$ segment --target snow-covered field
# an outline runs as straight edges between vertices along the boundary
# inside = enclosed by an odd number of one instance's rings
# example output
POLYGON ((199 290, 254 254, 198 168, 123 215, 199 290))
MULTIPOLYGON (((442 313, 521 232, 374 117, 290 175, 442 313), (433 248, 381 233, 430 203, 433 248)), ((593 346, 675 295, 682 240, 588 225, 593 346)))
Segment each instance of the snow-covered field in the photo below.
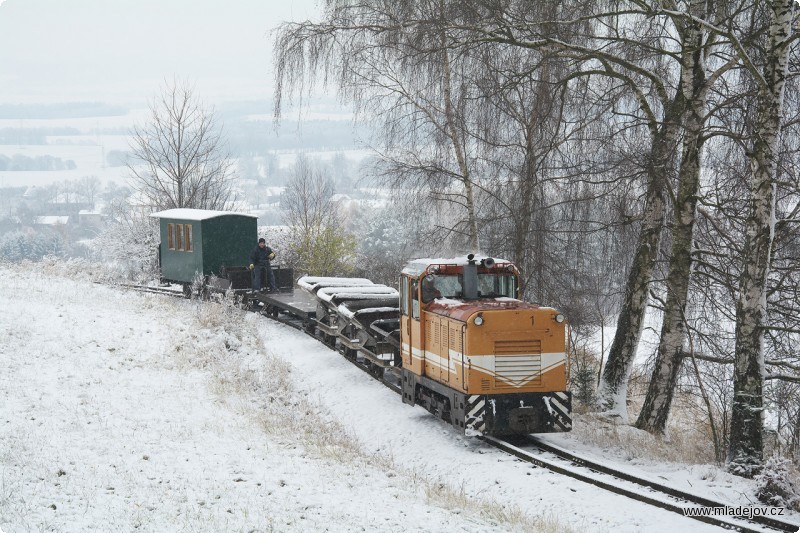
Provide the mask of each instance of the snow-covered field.
MULTIPOLYGON (((40 530, 69 531, 598 531, 713 531, 711 527, 521 463, 471 438, 464 437, 425 412, 402 404, 399 397, 311 338, 275 322, 220 304, 191 302, 97 285, 79 276, 61 277, 58 267, 46 264, 0 267, 0 462, 0 527, 4 532, 40 530)), ((603 450, 587 446, 587 451, 603 455, 603 450)))
POLYGON ((48 136, 47 143, 38 145, 0 144, 0 154, 9 157, 21 155, 31 158, 42 156, 50 156, 75 162, 76 168, 72 170, 46 171, 0 171, 0 187, 45 186, 67 180, 73 180, 86 176, 96 176, 104 183, 111 181, 120 184, 124 182, 125 167, 109 167, 105 158, 109 152, 115 150, 125 151, 129 149, 129 136, 125 134, 112 135, 108 134, 98 134, 99 131, 110 128, 128 130, 136 123, 142 123, 147 117, 147 109, 137 109, 123 115, 75 118, 35 119, 0 119, 0 129, 31 128, 73 128, 81 134, 64 136, 48 136))

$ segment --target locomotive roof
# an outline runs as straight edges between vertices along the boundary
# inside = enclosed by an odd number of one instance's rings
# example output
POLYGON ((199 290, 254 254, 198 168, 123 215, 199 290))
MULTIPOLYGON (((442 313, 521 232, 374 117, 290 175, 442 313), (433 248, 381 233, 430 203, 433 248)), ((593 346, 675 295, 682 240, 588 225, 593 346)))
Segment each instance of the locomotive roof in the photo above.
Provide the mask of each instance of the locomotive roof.
MULTIPOLYGON (((402 273, 408 275, 415 276, 419 276, 424 273, 429 266, 434 265, 449 265, 464 266, 468 264, 468 259, 466 255, 452 258, 425 258, 412 260, 403 268, 402 273)), ((482 259, 489 258, 487 256, 476 254, 474 257, 474 261, 479 264, 482 259)), ((493 258, 496 263, 511 263, 507 259, 493 258)))
POLYGON ((167 218, 198 221, 205 220, 222 216, 227 216, 231 215, 257 218, 257 216, 248 214, 229 211, 222 211, 198 209, 179 208, 161 211, 149 215, 155 218, 167 218))

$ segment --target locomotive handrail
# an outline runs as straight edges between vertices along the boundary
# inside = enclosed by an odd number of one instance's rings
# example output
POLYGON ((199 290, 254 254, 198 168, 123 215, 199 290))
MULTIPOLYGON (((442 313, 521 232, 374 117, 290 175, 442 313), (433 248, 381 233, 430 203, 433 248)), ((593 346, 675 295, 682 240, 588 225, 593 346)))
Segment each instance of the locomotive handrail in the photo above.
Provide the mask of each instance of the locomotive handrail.
MULTIPOLYGON (((465 322, 461 326, 461 348, 460 353, 461 357, 462 383, 462 387, 464 391, 468 391, 468 384, 466 381, 466 371, 464 361, 465 343, 464 345, 466 329, 467 326, 465 322)), ((471 368, 471 361, 470 366, 471 368)))

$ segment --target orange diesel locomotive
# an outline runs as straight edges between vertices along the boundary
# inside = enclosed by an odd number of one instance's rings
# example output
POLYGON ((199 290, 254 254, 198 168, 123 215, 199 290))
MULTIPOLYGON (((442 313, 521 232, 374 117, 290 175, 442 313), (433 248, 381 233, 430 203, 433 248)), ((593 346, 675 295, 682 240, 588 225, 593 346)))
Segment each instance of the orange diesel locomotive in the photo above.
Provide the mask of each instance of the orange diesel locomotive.
POLYGON ((401 371, 403 402, 413 405, 418 404, 469 434, 499 435, 569 431, 571 427, 571 394, 566 390, 567 374, 566 325, 564 316, 554 309, 520 302, 518 272, 512 263, 487 258, 477 259, 471 254, 464 258, 443 260, 437 259, 412 261, 403 269, 400 281, 400 337, 402 365, 401 371))

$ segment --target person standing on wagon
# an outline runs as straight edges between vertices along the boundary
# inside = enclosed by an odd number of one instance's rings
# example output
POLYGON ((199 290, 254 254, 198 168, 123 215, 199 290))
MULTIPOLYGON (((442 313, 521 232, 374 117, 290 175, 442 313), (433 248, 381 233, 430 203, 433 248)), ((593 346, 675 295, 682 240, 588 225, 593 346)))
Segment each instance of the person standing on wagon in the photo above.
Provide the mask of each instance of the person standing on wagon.
POLYGON ((267 284, 270 291, 275 292, 277 288, 274 275, 271 268, 270 261, 275 258, 275 253, 270 247, 266 246, 265 239, 260 237, 257 245, 250 254, 250 263, 249 267, 252 272, 252 284, 253 290, 257 292, 261 290, 262 272, 266 273, 267 284))

